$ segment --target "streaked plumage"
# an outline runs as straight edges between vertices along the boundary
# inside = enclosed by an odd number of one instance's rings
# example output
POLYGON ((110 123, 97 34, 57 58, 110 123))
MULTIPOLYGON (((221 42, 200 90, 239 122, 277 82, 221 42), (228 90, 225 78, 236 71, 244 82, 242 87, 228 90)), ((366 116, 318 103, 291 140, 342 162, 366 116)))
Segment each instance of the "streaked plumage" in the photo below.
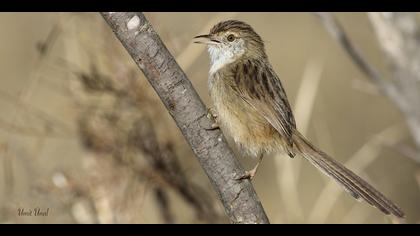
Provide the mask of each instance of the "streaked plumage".
POLYGON ((292 157, 297 153, 302 156, 340 184, 355 198, 362 198, 385 213, 401 217, 405 214, 393 203, 370 185, 348 169, 311 144, 307 139, 297 131, 295 121, 285 92, 279 79, 268 60, 261 37, 254 31, 250 25, 240 21, 231 20, 219 23, 212 28, 209 35, 202 35, 196 37, 206 39, 211 60, 211 66, 209 74, 209 90, 217 115, 219 124, 224 132, 232 137, 239 146, 250 154, 256 156, 261 156, 265 154, 282 150, 292 157))
POLYGON ((285 93, 280 81, 271 67, 268 61, 251 59, 238 60, 228 66, 225 66, 209 76, 209 90, 212 98, 222 126, 235 140, 235 142, 251 154, 255 156, 266 153, 276 151, 281 147, 285 147, 290 156, 294 156, 293 149, 292 133, 296 127, 293 115, 285 93))

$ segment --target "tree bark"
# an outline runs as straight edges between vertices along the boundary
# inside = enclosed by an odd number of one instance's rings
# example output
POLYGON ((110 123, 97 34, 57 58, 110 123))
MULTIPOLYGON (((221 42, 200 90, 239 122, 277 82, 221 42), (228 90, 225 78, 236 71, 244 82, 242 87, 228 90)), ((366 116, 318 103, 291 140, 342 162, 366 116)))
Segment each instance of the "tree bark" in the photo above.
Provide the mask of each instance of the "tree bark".
POLYGON ((212 123, 207 117, 207 110, 191 83, 145 17, 142 13, 124 13, 110 12, 101 14, 128 52, 145 75, 149 82, 155 90, 191 147, 193 151, 212 184, 224 206, 226 212, 232 223, 269 223, 268 219, 254 189, 249 180, 239 181, 234 179, 244 174, 243 169, 226 142, 220 130, 208 130, 212 123))

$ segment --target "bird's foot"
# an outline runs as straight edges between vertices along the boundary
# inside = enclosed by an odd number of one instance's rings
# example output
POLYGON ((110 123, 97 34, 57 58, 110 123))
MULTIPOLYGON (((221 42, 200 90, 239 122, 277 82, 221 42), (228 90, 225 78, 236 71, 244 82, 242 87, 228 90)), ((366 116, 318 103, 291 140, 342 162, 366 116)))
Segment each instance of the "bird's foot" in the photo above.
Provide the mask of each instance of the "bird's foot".
POLYGON ((207 108, 207 117, 210 119, 217 119, 217 117, 218 117, 213 108, 207 108))
POLYGON ((213 122, 210 127, 204 129, 209 130, 215 130, 220 128, 218 124, 217 123, 217 116, 213 109, 212 108, 208 108, 207 111, 207 115, 206 115, 208 119, 212 120, 213 122))
POLYGON ((218 124, 215 122, 216 123, 212 123, 210 127, 204 129, 210 131, 212 130, 215 130, 220 128, 218 124))
POLYGON ((254 168, 250 170, 245 172, 245 174, 235 179, 239 181, 240 180, 248 179, 248 180, 252 181, 252 180, 256 174, 257 171, 263 159, 263 154, 260 154, 259 157, 259 159, 257 163, 254 168))
POLYGON ((294 152, 290 151, 288 151, 288 154, 290 158, 294 158, 296 154, 294 152))
POLYGON ((245 172, 245 174, 235 179, 236 180, 240 181, 241 180, 247 179, 251 181, 252 181, 252 180, 256 174, 256 170, 255 168, 251 170, 245 172))

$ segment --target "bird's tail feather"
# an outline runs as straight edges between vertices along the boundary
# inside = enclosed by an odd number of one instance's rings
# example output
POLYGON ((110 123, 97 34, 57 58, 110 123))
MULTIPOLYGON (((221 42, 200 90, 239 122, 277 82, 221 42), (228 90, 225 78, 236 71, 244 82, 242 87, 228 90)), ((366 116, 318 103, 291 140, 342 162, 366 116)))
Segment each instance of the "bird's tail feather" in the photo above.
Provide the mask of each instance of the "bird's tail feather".
POLYGON ((405 217, 402 210, 373 187, 361 178, 338 162, 330 157, 310 143, 303 135, 296 131, 293 137, 293 140, 297 150, 303 157, 330 177, 339 183, 356 199, 363 199, 373 206, 377 208, 387 215, 391 214, 401 218, 405 217))

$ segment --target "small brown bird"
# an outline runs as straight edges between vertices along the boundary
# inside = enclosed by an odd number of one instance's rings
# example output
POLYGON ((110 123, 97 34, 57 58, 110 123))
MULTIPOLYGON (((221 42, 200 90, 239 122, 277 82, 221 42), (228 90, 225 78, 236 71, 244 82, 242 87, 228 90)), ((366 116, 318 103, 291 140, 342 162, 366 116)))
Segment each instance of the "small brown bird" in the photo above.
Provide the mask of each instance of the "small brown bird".
POLYGON ((294 117, 285 92, 279 79, 272 67, 267 57, 263 41, 250 25, 241 21, 230 20, 217 23, 207 35, 196 36, 197 43, 202 43, 207 45, 211 61, 211 67, 209 73, 209 90, 217 116, 217 122, 225 133, 231 136, 239 147, 251 155, 259 158, 257 165, 239 179, 253 179, 264 154, 283 150, 292 158, 298 153, 327 175, 337 181, 356 199, 362 198, 386 214, 392 214, 401 218, 405 216, 402 210, 361 178, 310 143, 297 129, 294 117))

